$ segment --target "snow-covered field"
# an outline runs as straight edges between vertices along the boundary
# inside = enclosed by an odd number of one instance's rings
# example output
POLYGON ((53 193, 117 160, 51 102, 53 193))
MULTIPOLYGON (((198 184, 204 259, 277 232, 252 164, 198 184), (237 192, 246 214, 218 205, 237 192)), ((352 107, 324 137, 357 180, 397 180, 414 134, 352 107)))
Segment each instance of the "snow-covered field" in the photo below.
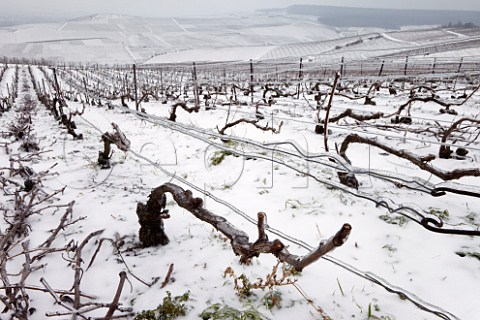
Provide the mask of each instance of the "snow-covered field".
MULTIPOLYGON (((390 117, 367 121, 345 118, 329 125, 330 154, 325 152, 323 135, 314 133, 317 113, 314 96, 307 81, 301 82, 301 96, 275 98, 271 108, 261 104, 260 111, 266 117, 258 124, 276 128, 283 122, 279 134, 261 130, 243 123, 226 131, 231 143, 223 143, 216 129, 241 118, 255 119, 255 107, 249 103, 251 98, 237 90, 240 105, 228 104, 232 84, 228 83, 225 94, 211 94, 210 104, 214 109, 207 111, 203 101, 199 112, 188 113, 178 108, 176 122, 167 120, 174 101, 162 97, 141 103, 146 113, 125 112, 118 99, 112 101, 115 108, 100 107, 69 100, 66 113, 85 108, 84 114, 72 117, 83 140, 74 139, 38 100, 32 84, 52 95, 51 70, 32 67, 33 80, 26 66, 19 66, 18 96, 12 109, 1 114, 1 208, 5 217, 0 230, 5 235, 15 209, 15 191, 29 201, 32 193, 21 190, 25 179, 20 175, 11 176, 10 159, 28 158, 29 153, 20 148, 21 141, 7 134, 10 123, 17 123, 21 108, 30 98, 36 105, 31 114, 31 128, 42 153, 19 163, 34 170, 33 180, 46 170, 34 201, 40 201, 57 190, 63 191, 37 205, 26 221, 29 231, 10 246, 2 264, 8 274, 3 274, 2 302, 6 298, 6 288, 20 282, 26 256, 21 245, 27 242, 33 258, 46 250, 40 247, 58 226, 68 204, 75 200, 71 214, 50 247, 58 249, 31 263, 32 269, 25 282, 28 294, 31 307, 35 309, 28 319, 70 319, 71 299, 63 299, 61 305, 46 291, 45 283, 73 299, 75 272, 81 268, 81 302, 111 303, 119 282, 119 272, 126 271, 128 280, 121 294, 120 303, 134 312, 155 308, 170 291, 175 296, 190 292, 185 319, 198 319, 201 311, 218 302, 242 310, 253 307, 269 319, 323 319, 316 306, 333 319, 477 319, 480 309, 478 304, 480 273, 478 236, 455 235, 431 232, 418 223, 422 217, 443 221, 443 229, 478 231, 480 223, 478 177, 467 177, 447 182, 388 152, 365 144, 352 144, 347 151, 351 166, 335 153, 335 144, 341 145, 347 135, 353 133, 419 156, 438 155, 440 133, 461 118, 479 119, 480 97, 478 91, 462 105, 453 108, 459 114, 439 113, 440 106, 433 102, 414 102, 408 109, 413 124, 393 124, 390 117), (249 265, 241 265, 225 237, 168 198, 167 204, 171 217, 165 221, 165 229, 171 243, 165 246, 141 248, 138 236, 137 202, 146 202, 152 189, 168 181, 192 191, 194 196, 202 198, 207 209, 228 219, 233 225, 249 234, 252 242, 257 238, 256 216, 259 211, 268 214, 268 238, 282 240, 293 254, 303 255, 337 232, 344 223, 350 223, 354 230, 345 244, 292 277, 296 283, 272 288, 282 298, 278 308, 266 308, 269 290, 252 289, 252 295, 240 298, 234 288, 234 279, 225 272, 231 268, 237 277, 243 274, 252 284, 270 273, 278 260, 272 255, 261 255, 249 265), (97 164, 98 152, 103 150, 102 133, 113 131, 111 123, 116 123, 132 144, 126 153, 113 146, 112 168, 101 170, 97 164), (359 182, 358 190, 339 184, 337 169, 354 172, 359 182), (431 196, 430 191, 440 187, 472 191, 470 196, 451 193, 438 197, 431 196), (86 237, 99 230, 104 230, 83 246, 80 261, 74 259, 79 246, 86 237), (162 289, 162 284, 172 263, 173 273, 162 289), (111 238, 115 245, 105 239, 96 255, 100 239, 111 238)), ((429 82, 396 82, 380 77, 381 88, 372 95, 377 105, 363 105, 364 99, 354 100, 338 95, 334 97, 330 118, 350 108, 360 114, 393 113, 409 99, 411 86, 436 85, 438 100, 458 103, 452 95, 470 94, 478 85, 478 79, 429 82), (398 95, 389 95, 389 84, 397 89, 398 95)), ((427 163, 444 171, 471 168, 478 171, 480 152, 478 123, 461 126, 450 143, 465 147, 470 153, 462 160, 436 158, 427 163)), ((89 71, 66 70, 59 75, 60 85, 65 92, 74 87, 75 75, 87 75, 89 71)), ((1 97, 11 89, 16 67, 10 64, 0 83, 1 97)), ((351 88, 358 82, 359 96, 368 92, 361 79, 352 79, 341 84, 351 88)), ((192 105, 192 86, 188 86, 178 99, 192 105)), ((112 87, 105 76, 109 71, 95 72, 101 80, 97 86, 112 87)), ((108 308, 104 307, 88 313, 84 317, 104 317, 108 308)), ((277 84, 283 92, 295 92, 296 85, 277 84)), ((256 87, 254 103, 262 102, 260 83, 256 87)), ((319 91, 327 94, 331 87, 321 84, 319 91)), ((326 116, 322 108, 320 120, 326 116)), ((1 318, 9 319, 8 311, 1 318)))
MULTIPOLYGON (((391 30, 360 28, 331 28, 304 16, 253 14, 203 18, 145 18, 111 15, 94 15, 60 23, 0 27, 0 49, 4 57, 56 60, 58 81, 67 103, 63 111, 72 118, 82 139, 75 139, 39 99, 38 94, 54 98, 54 72, 47 67, 8 64, 0 66, 0 210, 3 218, 0 227, 0 304, 6 307, 0 319, 71 319, 74 308, 81 311, 77 319, 111 319, 107 315, 125 271, 126 278, 113 316, 131 319, 140 311, 157 308, 169 291, 174 297, 189 292, 186 319, 199 319, 202 311, 215 303, 241 310, 257 309, 267 319, 478 319, 480 288, 480 190, 479 186, 480 132, 479 29, 445 29, 433 27, 413 27, 391 30), (272 254, 261 254, 248 265, 240 264, 225 236, 177 205, 169 195, 166 203, 171 217, 163 221, 170 241, 166 246, 143 248, 140 243, 137 204, 146 202, 151 190, 171 181, 202 199, 205 207, 247 233, 253 243, 257 238, 257 212, 266 212, 268 238, 281 240, 292 254, 303 256, 336 233, 347 222, 353 229, 346 243, 298 273, 289 273, 288 279, 268 289, 251 289, 251 295, 241 297, 234 278, 248 279, 251 285, 268 276, 279 262, 272 254), (323 124, 335 69, 344 71, 330 111, 330 119, 348 111, 365 116, 381 113, 375 120, 357 120, 349 116, 328 124, 327 153, 324 134, 315 133, 316 124, 323 124), (131 144, 125 152, 112 145, 111 168, 101 169, 97 162, 104 145, 101 134, 114 132, 112 123, 117 124, 131 144), (154 93, 139 105, 145 112, 136 112, 133 100, 125 98, 130 109, 122 108, 120 96, 133 93, 133 74, 130 63, 137 63, 139 91, 154 93), (197 62, 200 110, 190 113, 178 106, 175 123, 169 119, 173 106, 179 102, 194 107, 193 62, 197 62), (444 145, 451 148, 456 159, 439 159, 442 136, 461 118, 444 145), (354 174, 359 183, 358 190, 339 183, 339 171, 354 174), (339 154, 346 138, 355 134, 372 144, 351 142, 345 153, 351 164, 339 154), (448 181, 438 177, 446 172, 470 169, 473 174, 448 181), (244 123, 226 129, 224 137, 218 133, 223 126, 243 118, 254 122, 266 130, 244 123), (253 98, 250 91, 250 58, 254 69, 253 98), (26 141, 38 145, 39 150, 24 148, 26 141), (23 127, 29 139, 12 132, 23 127), (299 76, 298 61, 303 56, 303 75, 299 76), (364 105, 365 95, 373 99, 376 105, 364 105), (455 155, 459 147, 468 151, 468 155, 455 155), (8 102, 13 102, 11 110, 3 110, 8 102), (13 314, 13 310, 25 310, 25 314, 13 314), (403 104, 398 120, 394 115, 403 104), (272 295, 278 303, 271 308, 272 295), (411 155, 417 164, 404 158, 411 155)), ((281 279, 283 264, 278 269, 277 279, 281 279)))
POLYGON ((423 26, 406 28, 399 30, 388 30, 376 28, 333 28, 317 22, 313 17, 279 14, 256 13, 251 15, 234 15, 223 17, 185 18, 148 18, 113 15, 94 15, 57 23, 45 23, 4 27, 0 28, 0 48, 3 56, 18 58, 43 58, 62 63, 74 62, 110 64, 151 63, 166 63, 192 61, 227 61, 256 59, 261 60, 316 56, 320 59, 338 59, 342 57, 349 59, 360 59, 396 55, 423 56, 429 54, 443 54, 460 58, 465 55, 479 57, 478 44, 480 33, 479 28, 467 29, 449 29, 432 26, 427 28, 423 26), (456 52, 463 49, 469 49, 460 55, 456 52))

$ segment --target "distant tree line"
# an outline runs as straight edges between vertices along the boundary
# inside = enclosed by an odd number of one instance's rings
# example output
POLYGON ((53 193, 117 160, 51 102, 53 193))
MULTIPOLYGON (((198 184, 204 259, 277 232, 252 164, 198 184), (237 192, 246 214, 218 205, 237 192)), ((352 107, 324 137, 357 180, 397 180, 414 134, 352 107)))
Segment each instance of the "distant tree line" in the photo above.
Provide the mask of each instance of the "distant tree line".
POLYGON ((0 64, 18 64, 31 65, 48 66, 52 66, 56 64, 52 61, 47 59, 41 58, 33 58, 17 57, 13 57, 1 56, 0 59, 0 64))
POLYGON ((479 26, 471 22, 467 22, 463 23, 459 21, 460 22, 454 23, 450 22, 446 25, 442 25, 443 28, 462 28, 466 29, 471 28, 476 28, 479 26))

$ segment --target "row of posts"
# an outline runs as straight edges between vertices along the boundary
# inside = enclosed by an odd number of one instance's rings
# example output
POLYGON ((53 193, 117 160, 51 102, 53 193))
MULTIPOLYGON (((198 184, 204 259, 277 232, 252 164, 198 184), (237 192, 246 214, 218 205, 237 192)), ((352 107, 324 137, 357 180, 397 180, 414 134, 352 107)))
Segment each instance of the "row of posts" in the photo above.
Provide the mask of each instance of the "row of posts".
MULTIPOLYGON (((193 62, 193 68, 192 75, 194 86, 194 93, 195 107, 198 107, 200 102, 197 75, 197 71, 196 64, 197 63, 193 62)), ((137 112, 139 109, 138 93, 137 76, 137 69, 135 64, 133 64, 134 92, 135 105, 137 112)), ((254 100, 253 102, 254 96, 253 97, 254 90, 254 67, 253 62, 254 61, 250 60, 250 92, 251 102, 253 106, 254 100)), ((300 58, 298 77, 299 82, 303 79, 303 58, 300 58)), ((345 75, 346 65, 344 57, 342 56, 339 71, 341 75, 345 75)), ((409 61, 409 57, 406 55, 403 73, 406 77, 408 71, 409 61)), ((385 61, 383 60, 380 67, 379 71, 378 76, 382 76, 384 71, 385 61)), ((431 74, 435 74, 437 63, 437 59, 434 57, 431 74)), ((463 56, 459 63, 457 73, 461 72, 463 61, 463 56)), ((299 98, 300 90, 300 82, 297 86, 297 99, 299 98)), ((326 67, 324 76, 326 76, 326 67)), ((160 77, 163 77, 162 73, 160 77)))

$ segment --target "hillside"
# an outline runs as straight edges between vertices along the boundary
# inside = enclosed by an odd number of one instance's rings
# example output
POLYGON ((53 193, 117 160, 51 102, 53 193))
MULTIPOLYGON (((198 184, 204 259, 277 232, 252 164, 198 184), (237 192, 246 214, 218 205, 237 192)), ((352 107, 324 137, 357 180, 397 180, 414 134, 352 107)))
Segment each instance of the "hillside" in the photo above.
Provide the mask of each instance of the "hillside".
POLYGON ((31 58, 41 57, 61 61, 73 61, 107 63, 125 63, 140 62, 159 54, 203 48, 228 47, 275 46, 293 43, 328 40, 342 37, 337 31, 320 25, 313 19, 284 16, 271 17, 263 15, 222 17, 216 18, 148 18, 128 16, 95 15, 58 23, 46 23, 12 26, 0 28, 0 48, 3 56, 31 58))
MULTIPOLYGON (((352 26, 344 27, 333 27, 317 21, 320 6, 313 6, 309 16, 283 13, 277 10, 271 12, 263 11, 247 16, 241 15, 201 18, 152 18, 112 15, 92 15, 58 23, 54 22, 17 25, 0 28, 0 49, 4 57, 35 59, 45 58, 60 63, 76 62, 85 63, 116 64, 147 63, 151 64, 201 61, 235 61, 289 59, 297 60, 301 57, 317 60, 329 61, 370 59, 388 56, 418 56, 431 55, 458 58, 479 55, 480 28, 447 28, 423 26, 394 29, 374 27, 355 27, 352 19, 339 19, 352 26)), ((336 14, 347 14, 358 11, 348 9, 343 13, 336 7, 330 7, 334 12, 328 17, 333 20, 336 14)), ((303 13, 308 7, 288 7, 288 12, 303 13)), ((364 18, 376 12, 360 8, 364 18)), ((460 12, 466 16, 479 14, 460 12)))

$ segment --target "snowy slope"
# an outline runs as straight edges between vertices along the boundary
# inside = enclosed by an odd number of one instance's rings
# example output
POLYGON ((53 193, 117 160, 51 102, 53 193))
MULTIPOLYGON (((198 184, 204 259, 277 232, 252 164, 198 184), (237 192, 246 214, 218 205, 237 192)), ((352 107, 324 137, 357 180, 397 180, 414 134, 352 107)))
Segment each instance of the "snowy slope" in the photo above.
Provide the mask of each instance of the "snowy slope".
MULTIPOLYGON (((444 212, 445 228, 478 230, 480 223, 479 198, 450 194, 436 198, 421 190, 442 181, 401 159, 364 145, 354 145, 347 151, 353 166, 391 177, 406 178, 393 183, 370 174, 358 174, 360 185, 359 191, 331 188, 337 177, 324 155, 323 138, 313 132, 315 112, 309 105, 313 103, 313 94, 306 94, 305 99, 279 98, 272 108, 262 108, 269 123, 276 127, 284 120, 280 134, 265 132, 248 125, 237 126, 229 132, 231 137, 264 145, 275 142, 295 142, 299 147, 277 145, 277 151, 256 150, 251 143, 232 144, 240 152, 250 152, 258 158, 228 156, 218 165, 212 165, 211 158, 222 142, 213 136, 225 121, 254 116, 254 106, 226 106, 227 95, 216 97, 217 109, 190 114, 179 109, 177 122, 166 121, 171 104, 153 100, 142 104, 149 117, 139 117, 126 110, 86 105, 85 113, 74 118, 84 140, 74 140, 39 102, 32 116, 33 129, 45 154, 25 164, 38 173, 55 165, 54 173, 43 180, 41 190, 47 194, 66 186, 65 190, 53 199, 45 210, 28 218, 30 247, 35 248, 46 239, 57 225, 64 208, 56 206, 76 201, 70 221, 77 221, 63 229, 51 246, 60 250, 67 243, 81 243, 92 231, 105 230, 88 242, 83 251, 81 290, 96 302, 110 303, 117 287, 119 271, 127 271, 129 281, 121 295, 122 306, 137 311, 155 308, 169 290, 174 296, 190 291, 189 310, 185 319, 197 319, 200 312, 213 303, 223 303, 242 310, 252 306, 271 319, 321 319, 320 315, 292 285, 278 287, 282 300, 280 309, 268 310, 262 300, 268 290, 255 290, 251 297, 240 299, 235 293, 233 280, 223 274, 229 266, 237 276, 243 274, 253 282, 269 273, 277 262, 271 254, 254 258, 251 265, 241 265, 225 239, 209 225, 197 219, 168 199, 171 218, 164 222, 171 242, 166 246, 139 248, 137 217, 135 211, 138 201, 145 202, 152 189, 166 182, 176 183, 187 189, 198 188, 193 194, 204 199, 205 208, 224 217, 256 239, 257 227, 245 218, 255 219, 257 211, 267 212, 269 228, 281 231, 280 235, 267 232, 271 239, 279 238, 288 245, 292 253, 303 255, 347 222, 353 226, 352 234, 344 245, 294 277, 298 286, 313 303, 334 319, 370 318, 397 319, 440 319, 435 315, 415 306, 406 297, 451 319, 475 320, 480 311, 480 306, 476 303, 480 273, 478 261, 473 254, 479 251, 478 238, 430 232, 405 216, 391 213, 367 198, 382 199, 389 203, 417 208, 428 217, 430 212, 444 212), (111 122, 117 123, 131 142, 131 150, 123 153, 114 147, 112 170, 101 170, 96 164, 102 133, 112 131, 111 122), (123 236, 122 256, 106 241, 89 269, 85 267, 94 254, 100 238, 118 239, 123 236), (160 286, 172 262, 174 266, 171 280, 163 290, 160 286), (402 185, 417 180, 421 184, 411 189, 402 185), (312 161, 308 165, 297 150, 307 154, 312 161), (400 291, 400 295, 389 293, 381 285, 400 291), (215 200, 214 196, 227 202, 229 207, 215 200), (295 169, 312 174, 309 178, 295 169)), ((436 154, 439 145, 429 133, 414 130, 436 122, 446 125, 459 118, 478 114, 479 93, 465 105, 457 109, 460 115, 440 114, 436 104, 414 104, 411 111, 414 121, 412 130, 392 132, 347 119, 331 126, 330 144, 340 143, 348 133, 357 132, 420 155, 436 154)), ((68 258, 69 253, 53 252, 33 265, 41 267, 28 278, 28 285, 40 286, 42 277, 54 289, 71 290, 75 269, 68 258)), ((363 114, 378 111, 391 113, 408 98, 408 83, 398 97, 390 96, 385 86, 375 96, 376 106, 365 106, 359 101, 336 96, 331 114, 338 114, 349 107, 363 114)), ((35 311, 29 319, 44 319, 46 312, 68 312, 47 293, 33 290, 28 292, 35 311)), ((35 97, 27 67, 20 67, 20 83, 24 84, 13 110, 3 114, 0 120, 3 129, 14 120, 27 95, 35 97)), ((437 159, 432 164, 446 170, 465 167, 478 167, 479 145, 477 141, 468 146, 471 153, 464 161, 437 159)), ((9 157, 26 156, 15 139, 3 136, 1 142, 7 142, 10 154, 0 151, 0 163, 8 163, 9 157)), ((0 198, 6 209, 13 210, 12 193, 17 186, 8 182, 0 198)), ((24 255, 13 255, 8 262, 11 282, 18 279, 14 275, 21 267, 24 255)), ((478 178, 467 177, 455 182, 478 187, 478 178)), ((45 76, 36 66, 33 70, 35 81, 40 82, 45 76)), ((70 111, 82 109, 82 103, 68 101, 70 111)), ((68 72, 59 79, 61 87, 68 88, 68 72)), ((451 100, 448 89, 442 87, 441 99, 451 100)), ((104 317, 104 309, 91 312, 91 316, 104 317)), ((9 179, 22 184, 21 176, 9 179)), ((377 122, 389 126, 389 118, 377 122)), ((240 100, 248 103, 249 97, 239 96, 240 100)), ((7 175, 9 168, 2 168, 3 177, 7 175)), ((458 89, 468 84, 459 80, 458 89)), ((407 216, 419 218, 407 210, 407 216)))
POLYGON ((109 15, 96 15, 59 23, 24 25, 0 28, 0 47, 5 56, 20 58, 47 58, 59 62, 125 63, 142 62, 157 63, 194 61, 231 61, 235 60, 296 58, 310 56, 357 59, 394 55, 412 56, 446 52, 447 57, 453 55, 452 51, 469 49, 469 55, 479 55, 472 50, 478 47, 477 42, 480 32, 475 29, 445 29, 419 27, 415 29, 387 30, 368 28, 345 28, 333 29, 306 17, 285 15, 272 16, 257 14, 250 16, 236 16, 213 18, 149 18, 109 15), (208 49, 215 53, 209 57, 208 49))

